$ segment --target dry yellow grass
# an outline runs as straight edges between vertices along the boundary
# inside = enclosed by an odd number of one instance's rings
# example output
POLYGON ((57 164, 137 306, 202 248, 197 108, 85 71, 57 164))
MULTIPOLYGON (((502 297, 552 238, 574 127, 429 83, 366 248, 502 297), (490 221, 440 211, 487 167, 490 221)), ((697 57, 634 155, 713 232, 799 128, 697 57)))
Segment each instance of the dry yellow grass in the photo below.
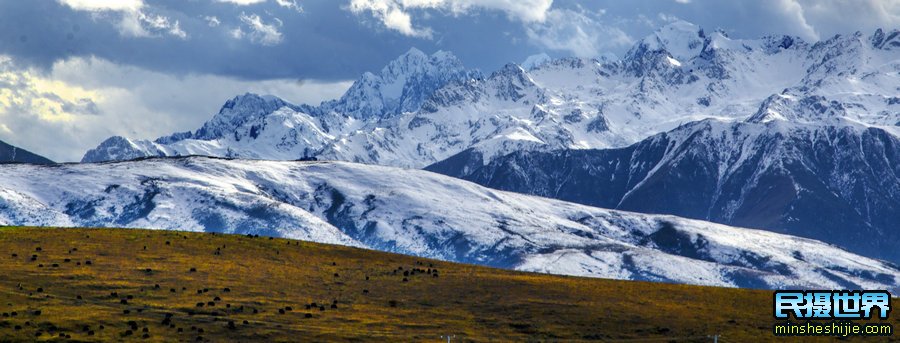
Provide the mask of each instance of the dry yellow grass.
POLYGON ((555 276, 500 270, 345 247, 281 239, 255 238, 233 235, 122 229, 1 228, 0 237, 0 313, 18 315, 0 317, 0 341, 66 340, 77 341, 135 341, 158 342, 189 341, 420 341, 441 342, 441 335, 455 335, 454 341, 616 341, 620 340, 663 341, 684 337, 697 337, 683 341, 707 342, 706 335, 720 333, 723 342, 791 341, 772 337, 772 292, 762 291, 555 276), (416 269, 425 270, 405 277, 403 273, 416 269), (323 307, 306 309, 311 302, 323 307))

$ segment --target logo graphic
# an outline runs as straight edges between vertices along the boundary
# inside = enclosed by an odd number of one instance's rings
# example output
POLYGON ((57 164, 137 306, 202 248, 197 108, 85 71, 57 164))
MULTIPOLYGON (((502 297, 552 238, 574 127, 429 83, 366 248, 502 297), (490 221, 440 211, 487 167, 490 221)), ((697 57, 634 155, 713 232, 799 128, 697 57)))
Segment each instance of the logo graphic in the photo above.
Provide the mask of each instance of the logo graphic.
POLYGON ((887 320, 891 310, 891 296, 889 292, 882 290, 850 291, 845 290, 837 291, 818 290, 806 291, 792 290, 788 291, 775 291, 774 296, 774 318, 781 320, 773 326, 773 335, 780 336, 888 336, 893 335, 893 326, 888 323, 857 323, 852 320, 887 320), (789 321, 792 317, 801 322, 793 323, 789 321))
POLYGON ((866 291, 776 291, 774 297, 774 314, 777 319, 788 319, 792 313, 796 319, 867 319, 876 317, 880 319, 887 319, 890 312, 890 293, 882 290, 866 291))

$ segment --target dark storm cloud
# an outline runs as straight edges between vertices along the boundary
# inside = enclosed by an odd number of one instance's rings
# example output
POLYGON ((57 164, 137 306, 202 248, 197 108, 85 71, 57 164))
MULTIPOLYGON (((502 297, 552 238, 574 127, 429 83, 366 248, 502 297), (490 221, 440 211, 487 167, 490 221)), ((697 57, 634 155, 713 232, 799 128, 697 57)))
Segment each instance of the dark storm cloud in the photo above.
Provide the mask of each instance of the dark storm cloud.
POLYGON ((828 3, 786 0, 723 1, 710 0, 600 1, 556 0, 546 12, 544 21, 518 20, 502 8, 516 6, 513 2, 485 1, 489 9, 479 8, 477 1, 447 0, 445 8, 403 8, 404 0, 363 0, 358 3, 396 6, 409 16, 415 28, 428 28, 428 37, 410 35, 391 28, 372 11, 353 12, 349 8, 351 1, 317 0, 286 2, 299 4, 298 8, 281 6, 274 0, 245 5, 215 0, 146 0, 141 19, 146 27, 155 16, 177 23, 186 36, 182 38, 150 30, 150 37, 122 35, 122 12, 77 11, 54 0, 0 1, 0 54, 8 54, 20 61, 45 68, 55 61, 74 56, 94 56, 114 62, 170 73, 216 74, 246 79, 299 78, 330 80, 354 78, 364 71, 378 70, 388 61, 413 46, 429 52, 441 49, 453 51, 469 66, 490 70, 510 61, 520 61, 527 55, 543 51, 563 55, 611 52, 621 55, 631 44, 671 18, 681 18, 708 28, 721 28, 736 37, 757 37, 765 34, 788 33, 812 40, 844 31, 867 30, 897 22, 898 1, 833 1, 828 3), (254 32, 250 18, 277 31, 273 40, 265 40, 264 33, 254 32), (463 11, 447 10, 468 3, 474 9, 463 11))
POLYGON ((374 20, 362 18, 344 9, 335 1, 302 1, 303 13, 271 2, 244 6, 210 1, 148 1, 145 12, 166 17, 171 21, 177 21, 187 37, 183 39, 162 34, 155 37, 134 37, 121 34, 119 26, 123 13, 76 11, 56 1, 42 0, 38 1, 0 1, 0 53, 12 56, 21 62, 47 69, 55 61, 75 56, 94 56, 114 62, 170 73, 218 74, 248 79, 295 78, 329 80, 354 78, 364 71, 380 69, 385 63, 414 46, 427 51, 446 49, 466 57, 465 62, 475 67, 494 66, 521 56, 512 52, 529 48, 509 36, 521 34, 521 27, 510 23, 506 17, 498 14, 479 17, 435 17, 427 22, 438 31, 432 40, 409 37, 383 28, 374 20), (250 39, 235 39, 234 30, 240 29, 247 34, 251 33, 246 17, 256 17, 264 23, 276 26, 283 39, 276 44, 264 45, 250 39), (213 27, 209 22, 214 17, 220 23, 213 27))

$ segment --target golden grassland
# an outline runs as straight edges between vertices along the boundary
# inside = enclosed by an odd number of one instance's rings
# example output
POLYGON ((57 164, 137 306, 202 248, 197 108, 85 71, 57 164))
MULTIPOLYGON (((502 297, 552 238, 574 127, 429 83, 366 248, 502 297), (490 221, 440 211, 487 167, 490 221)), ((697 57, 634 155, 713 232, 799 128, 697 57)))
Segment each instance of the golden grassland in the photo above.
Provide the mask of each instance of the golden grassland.
MULTIPOLYGON (((772 336, 772 291, 763 291, 557 276, 509 271, 339 246, 265 237, 128 229, 67 229, 8 227, 0 231, 0 341, 130 341, 153 342, 198 341, 380 341, 447 341, 440 336, 454 335, 453 341, 507 342, 512 341, 637 341, 710 342, 706 335, 719 334, 723 342, 793 341, 772 336)), ((896 317, 888 321, 898 328, 896 317)))

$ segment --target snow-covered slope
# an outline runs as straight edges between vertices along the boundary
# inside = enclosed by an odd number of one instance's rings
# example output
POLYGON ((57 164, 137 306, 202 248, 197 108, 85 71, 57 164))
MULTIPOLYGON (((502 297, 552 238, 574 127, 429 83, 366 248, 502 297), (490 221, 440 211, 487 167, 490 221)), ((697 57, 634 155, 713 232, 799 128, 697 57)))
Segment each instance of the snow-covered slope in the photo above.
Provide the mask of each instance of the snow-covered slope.
MULTIPOLYGON (((650 213, 664 213, 746 227, 760 228, 835 243, 861 255, 900 261, 900 226, 900 139, 884 130, 854 123, 837 117, 831 119, 836 125, 805 124, 781 120, 758 121, 764 110, 745 123, 710 120, 688 123, 674 130, 654 136, 628 147, 619 149, 536 152, 521 151, 485 162, 477 151, 469 150, 426 168, 433 171, 469 180, 492 188, 550 197, 589 205, 650 213)), ((782 116, 803 117, 805 113, 779 110, 782 116)), ((774 105, 764 105, 762 109, 771 109, 774 105)))
POLYGON ((337 162, 291 162, 188 158, 138 160, 127 162, 44 166, 26 165, 2 165, 0 169, 0 224, 139 227, 267 234, 363 247, 522 270, 623 279, 636 279, 711 285, 771 288, 866 289, 898 289, 900 271, 895 265, 855 255, 819 241, 668 216, 640 214, 602 209, 537 197, 492 190, 472 183, 424 171, 337 162))
MULTIPOLYGON (((546 149, 516 149, 507 157, 501 149, 488 150, 475 146, 428 168, 495 188, 562 199, 597 206, 653 213, 664 213, 809 237, 844 246, 859 254, 899 261, 900 179, 898 144, 900 125, 900 57, 894 41, 899 31, 837 36, 811 45, 793 37, 768 37, 758 40, 731 40, 719 32, 707 33, 687 23, 674 23, 638 43, 622 61, 610 64, 587 64, 575 59, 543 62, 528 73, 537 84, 548 85, 547 97, 554 97, 553 89, 563 89, 580 105, 596 106, 602 114, 604 131, 626 143, 651 133, 664 132, 622 147, 604 148, 600 141, 583 145, 605 149, 597 152, 568 144, 538 145, 546 149), (593 91, 597 96, 578 95, 593 91)), ((574 141, 589 142, 602 136, 594 134, 574 141)), ((587 120, 584 109, 571 118, 587 120)))
POLYGON ((811 44, 797 37, 771 36, 753 40, 731 39, 721 32, 708 32, 687 22, 674 22, 641 40, 620 60, 563 58, 554 60, 539 55, 527 60, 524 68, 512 63, 486 76, 467 69, 450 53, 440 52, 428 56, 414 49, 388 64, 379 74, 365 73, 341 98, 314 106, 294 106, 283 101, 248 94, 229 101, 213 119, 196 132, 178 134, 151 142, 113 138, 84 156, 86 162, 126 159, 139 156, 205 154, 209 155, 289 160, 308 157, 420 168, 470 148, 478 149, 487 159, 516 151, 623 147, 688 122, 711 118, 740 121, 753 117, 758 121, 784 120, 838 126, 838 118, 896 133, 900 118, 900 62, 897 30, 842 35, 811 44))

